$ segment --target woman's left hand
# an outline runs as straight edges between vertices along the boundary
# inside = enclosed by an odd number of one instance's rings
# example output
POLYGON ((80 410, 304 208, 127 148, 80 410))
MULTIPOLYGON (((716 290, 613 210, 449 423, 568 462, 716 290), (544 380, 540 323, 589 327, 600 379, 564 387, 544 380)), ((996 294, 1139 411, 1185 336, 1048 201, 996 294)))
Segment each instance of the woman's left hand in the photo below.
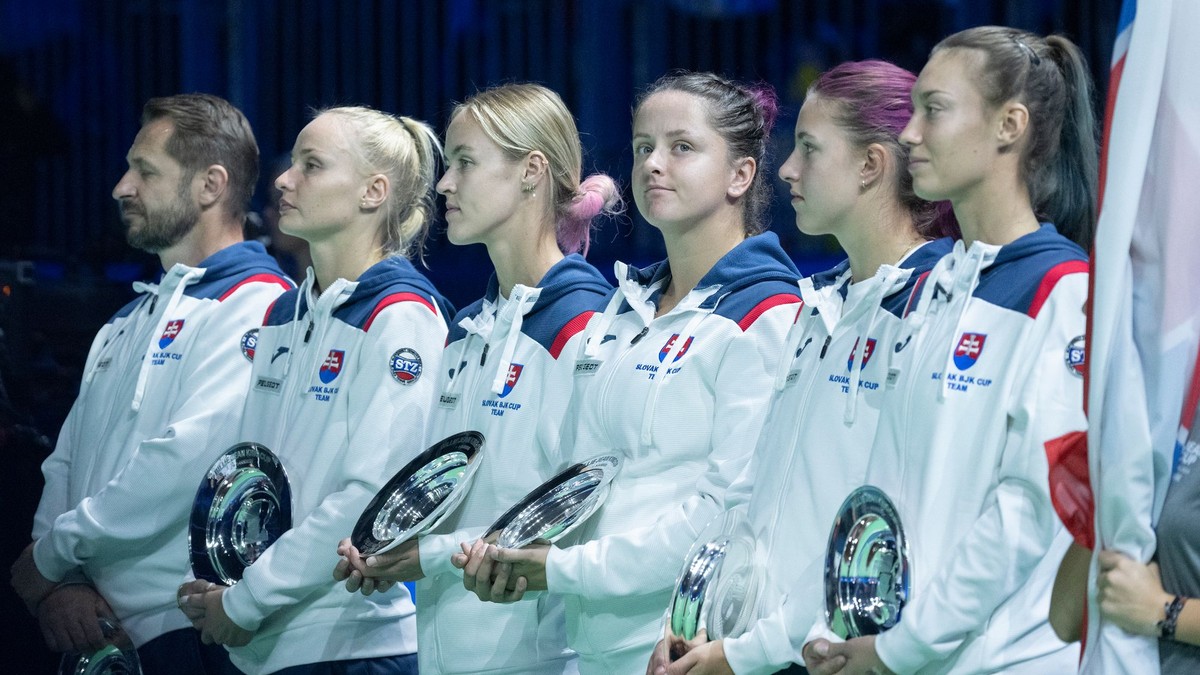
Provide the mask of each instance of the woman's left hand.
POLYGON ((1163 589, 1158 564, 1153 562, 1142 564, 1116 551, 1106 550, 1099 553, 1100 574, 1097 583, 1100 609, 1102 616, 1132 634, 1148 636, 1157 636, 1159 632, 1158 623, 1165 618, 1165 608, 1174 598, 1163 589))

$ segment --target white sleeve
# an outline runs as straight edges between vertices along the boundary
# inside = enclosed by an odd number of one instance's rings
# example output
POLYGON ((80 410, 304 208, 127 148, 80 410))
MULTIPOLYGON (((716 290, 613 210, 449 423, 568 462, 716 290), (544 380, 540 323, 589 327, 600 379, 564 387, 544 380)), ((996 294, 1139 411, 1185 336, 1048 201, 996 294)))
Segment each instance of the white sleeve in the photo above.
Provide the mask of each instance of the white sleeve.
POLYGON ((765 312, 742 334, 729 337, 715 380, 714 421, 706 470, 697 483, 696 494, 675 506, 649 525, 565 548, 551 547, 547 560, 547 583, 551 592, 598 598, 611 598, 642 594, 671 586, 686 553, 707 524, 726 507, 726 491, 749 463, 766 415, 784 339, 796 312, 795 303, 779 305, 765 312))
POLYGON ((49 579, 61 579, 67 572, 93 558, 109 556, 118 551, 149 542, 187 523, 196 486, 215 456, 234 441, 249 381, 250 363, 241 355, 240 338, 245 332, 260 325, 265 310, 283 289, 274 283, 251 283, 243 286, 211 310, 180 375, 177 404, 158 436, 142 440, 124 468, 96 494, 84 498, 74 507, 58 516, 48 531, 35 543, 34 556, 39 570, 49 579), (153 504, 152 518, 146 511, 153 504))
POLYGON ((876 651, 885 664, 897 673, 912 673, 934 660, 948 657, 968 638, 983 632, 997 607, 1027 582, 1030 574, 1047 553, 1061 527, 1050 497, 1045 443, 1086 428, 1082 402, 1082 380, 1070 372, 1064 362, 1064 351, 1071 340, 1085 333, 1084 307, 1089 277, 1078 272, 1059 279, 1036 318, 1027 340, 1014 355, 1033 354, 1013 372, 1019 383, 1008 403, 1008 432, 998 471, 999 479, 988 495, 984 509, 955 552, 938 569, 925 571, 927 578, 939 579, 910 600, 898 625, 876 638, 876 651))
POLYGON ((342 472, 312 512, 277 539, 245 572, 242 581, 225 591, 222 604, 232 621, 248 630, 256 630, 266 618, 279 609, 293 605, 313 593, 332 588, 335 583, 330 573, 337 561, 336 545, 352 529, 365 506, 390 477, 424 448, 431 404, 435 401, 437 380, 447 331, 444 321, 419 302, 403 302, 384 309, 374 320, 352 369, 353 381, 347 385, 348 437, 344 455, 336 467, 342 472), (423 376, 412 385, 403 385, 393 379, 389 366, 391 355, 402 346, 414 349, 423 357, 423 376))
POLYGON ((48 533, 57 517, 74 507, 69 495, 69 475, 76 448, 80 443, 78 421, 82 401, 87 393, 89 386, 86 380, 86 374, 91 372, 98 354, 103 347, 113 327, 113 323, 108 323, 99 330, 91 345, 84 369, 85 379, 81 385, 79 393, 59 433, 55 449, 44 461, 41 468, 44 479, 44 486, 35 515, 33 527, 33 540, 40 539, 48 533))
POLYGON ((742 635, 725 641, 723 645, 727 661, 736 675, 765 675, 786 668, 793 663, 803 663, 801 654, 804 644, 820 636, 835 642, 842 640, 828 630, 824 610, 824 554, 811 560, 802 573, 795 577, 795 584, 782 590, 787 592, 783 600, 771 613, 757 621, 742 635))

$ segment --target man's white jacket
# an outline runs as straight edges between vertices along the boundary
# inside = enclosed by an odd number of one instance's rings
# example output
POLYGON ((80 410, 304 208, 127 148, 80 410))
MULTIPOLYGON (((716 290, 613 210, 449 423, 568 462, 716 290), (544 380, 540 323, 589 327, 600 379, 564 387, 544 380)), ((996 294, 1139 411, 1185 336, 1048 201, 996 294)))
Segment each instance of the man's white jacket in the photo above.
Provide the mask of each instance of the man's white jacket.
POLYGON ((105 598, 137 646, 169 631, 191 627, 175 602, 176 589, 190 573, 187 532, 195 491, 212 461, 237 440, 236 430, 248 387, 256 330, 268 305, 292 285, 259 243, 244 242, 217 252, 194 267, 176 263, 157 283, 134 283, 140 296, 116 313, 98 333, 90 349, 79 394, 60 433, 56 448, 42 466, 46 483, 34 521, 34 561, 42 574, 53 581, 85 576, 105 598))

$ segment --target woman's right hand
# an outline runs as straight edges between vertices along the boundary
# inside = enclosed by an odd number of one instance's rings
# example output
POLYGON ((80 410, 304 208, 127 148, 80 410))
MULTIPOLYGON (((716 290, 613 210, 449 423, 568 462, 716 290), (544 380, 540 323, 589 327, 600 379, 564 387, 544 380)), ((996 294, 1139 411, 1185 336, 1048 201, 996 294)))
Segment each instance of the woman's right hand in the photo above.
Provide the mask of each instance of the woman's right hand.
POLYGON ((1159 633, 1158 623, 1164 619, 1166 607, 1174 598, 1163 589, 1158 564, 1153 562, 1142 564, 1116 551, 1106 550, 1099 553, 1100 574, 1098 580, 1098 592, 1101 615, 1132 634, 1156 637, 1159 633))

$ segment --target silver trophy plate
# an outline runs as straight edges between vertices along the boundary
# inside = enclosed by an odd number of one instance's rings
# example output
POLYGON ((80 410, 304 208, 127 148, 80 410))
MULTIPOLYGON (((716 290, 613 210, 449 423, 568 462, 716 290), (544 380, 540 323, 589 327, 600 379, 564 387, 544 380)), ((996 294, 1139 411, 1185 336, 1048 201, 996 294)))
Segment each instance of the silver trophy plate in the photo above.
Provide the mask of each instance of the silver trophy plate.
POLYGON ((911 562, 907 542, 896 507, 882 490, 873 486, 863 486, 851 493, 841 506, 830 534, 825 567, 826 617, 832 631, 846 639, 877 634, 890 629, 899 621, 902 610, 910 595, 911 562))
POLYGON ((231 586, 241 579, 245 569, 261 556, 263 552, 291 527, 292 522, 290 486, 284 469, 277 456, 264 446, 256 443, 244 442, 229 448, 210 468, 197 492, 190 523, 189 536, 192 570, 196 578, 231 586))
POLYGON ((351 541, 363 557, 384 552, 430 529, 462 499, 478 466, 484 437, 477 431, 465 431, 450 436, 424 451, 402 468, 375 496, 364 510, 352 531, 351 541))
POLYGON ((105 637, 114 642, 96 651, 65 653, 60 661, 58 675, 141 675, 142 671, 137 653, 128 637, 111 619, 100 618, 100 627, 105 637))
POLYGON ((592 515, 606 499, 611 481, 617 472, 619 461, 615 456, 605 455, 572 465, 534 489, 493 523, 484 538, 490 540, 494 535, 496 545, 505 548, 521 548, 537 541, 551 543, 561 538, 592 515))
POLYGON ((763 579, 762 568, 755 559, 755 545, 745 522, 743 511, 724 512, 705 528, 691 548, 678 576, 666 618, 669 635, 692 641, 703 631, 705 640, 716 640, 740 636, 757 617, 763 579))

